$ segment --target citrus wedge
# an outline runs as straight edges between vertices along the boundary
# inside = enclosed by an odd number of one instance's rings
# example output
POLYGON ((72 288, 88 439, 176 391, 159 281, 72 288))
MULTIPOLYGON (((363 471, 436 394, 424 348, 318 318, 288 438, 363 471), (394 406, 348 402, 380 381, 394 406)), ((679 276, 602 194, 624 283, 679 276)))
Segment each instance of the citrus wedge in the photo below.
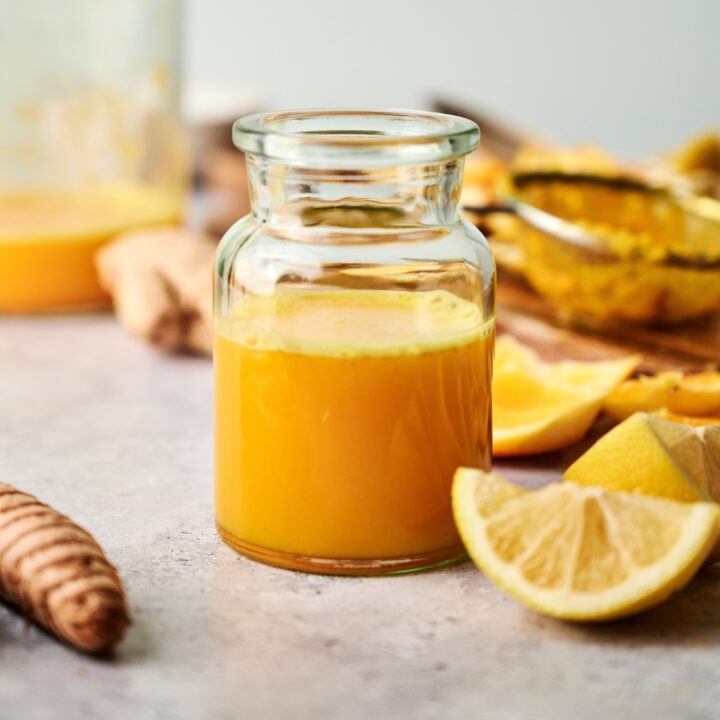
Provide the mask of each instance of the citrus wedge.
POLYGON ((671 412, 694 416, 712 415, 720 412, 720 372, 704 372, 685 375, 682 379, 676 391, 672 392, 668 399, 667 407, 671 412))
POLYGON ((639 411, 655 411, 663 409, 675 414, 696 417, 720 415, 720 372, 706 372, 691 374, 684 374, 678 371, 670 371, 626 381, 611 393, 605 401, 604 410, 620 421, 639 411))
POLYGON ((676 422, 698 427, 709 425, 720 425, 720 415, 716 417, 694 416, 684 415, 670 411, 666 408, 662 408, 659 410, 655 411, 651 414, 676 422))
POLYGON ((535 352, 507 336, 503 336, 497 341, 493 385, 493 451, 495 455, 521 455, 553 451, 570 445, 583 437, 599 413, 605 397, 635 369, 640 360, 637 356, 602 362, 565 361, 552 363, 542 361, 535 352))
POLYGON ((503 335, 498 338, 495 345, 494 364, 495 370, 499 372, 524 371, 529 371, 536 365, 541 362, 538 354, 531 348, 522 344, 509 335, 503 335))
POLYGON ((455 521, 471 558, 491 580, 531 608, 561 619, 590 622, 619 618, 656 605, 686 585, 709 554, 720 532, 718 505, 706 502, 685 503, 641 495, 614 492, 601 488, 587 488, 571 483, 555 483, 530 493, 510 483, 498 475, 461 467, 456 473, 452 489, 455 521))
POLYGON ((650 495, 682 501, 709 500, 720 501, 720 426, 695 427, 644 413, 636 413, 608 432, 568 468, 564 476, 566 480, 588 486, 597 486, 626 492, 637 491, 650 495))
POLYGON ((660 373, 650 376, 641 376, 635 379, 627 380, 611 392, 604 404, 604 410, 614 418, 618 420, 623 420, 636 412, 644 411, 648 412, 658 410, 667 406, 670 394, 678 388, 683 375, 680 371, 673 371, 660 373))

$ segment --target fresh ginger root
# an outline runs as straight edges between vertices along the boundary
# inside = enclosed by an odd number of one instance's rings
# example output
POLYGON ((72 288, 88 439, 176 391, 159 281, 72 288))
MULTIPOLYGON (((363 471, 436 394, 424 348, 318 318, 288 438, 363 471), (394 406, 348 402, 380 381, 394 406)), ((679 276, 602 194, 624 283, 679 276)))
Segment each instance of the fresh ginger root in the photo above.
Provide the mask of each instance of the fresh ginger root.
POLYGON ((95 259, 101 284, 112 296, 116 314, 121 323, 132 333, 167 351, 189 351, 212 354, 212 264, 216 246, 215 242, 204 236, 185 229, 168 227, 142 230, 125 234, 99 251, 95 259))
POLYGON ((79 650, 90 653, 100 653, 108 650, 123 637, 129 620, 125 594, 120 578, 93 537, 70 520, 32 496, 19 491, 9 485, 0 483, 0 596, 22 610, 25 615, 79 650))

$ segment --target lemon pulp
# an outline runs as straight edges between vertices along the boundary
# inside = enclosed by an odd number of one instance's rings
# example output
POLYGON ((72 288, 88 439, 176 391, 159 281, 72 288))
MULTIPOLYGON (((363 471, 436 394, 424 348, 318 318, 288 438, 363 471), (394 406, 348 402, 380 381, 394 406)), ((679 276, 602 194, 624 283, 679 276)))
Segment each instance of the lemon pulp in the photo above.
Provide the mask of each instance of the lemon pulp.
POLYGON ((688 583, 712 549, 718 536, 718 506, 708 502, 689 503, 568 483, 553 483, 531 493, 492 473, 460 467, 453 483, 453 506, 458 527, 471 557, 490 579, 530 607, 547 614, 569 620, 598 621, 622 617, 657 604, 688 583))

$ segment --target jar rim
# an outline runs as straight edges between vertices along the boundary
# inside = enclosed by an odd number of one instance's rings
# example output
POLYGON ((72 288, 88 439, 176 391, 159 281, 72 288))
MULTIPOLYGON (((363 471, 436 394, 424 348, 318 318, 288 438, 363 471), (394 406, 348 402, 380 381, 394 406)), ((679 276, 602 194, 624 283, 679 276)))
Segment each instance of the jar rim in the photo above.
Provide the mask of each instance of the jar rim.
POLYGON ((246 153, 296 167, 339 169, 358 169, 438 163, 460 157, 472 151, 478 145, 480 130, 475 123, 459 116, 423 111, 384 109, 317 109, 313 110, 294 110, 254 114, 240 118, 233 124, 233 143, 246 153))

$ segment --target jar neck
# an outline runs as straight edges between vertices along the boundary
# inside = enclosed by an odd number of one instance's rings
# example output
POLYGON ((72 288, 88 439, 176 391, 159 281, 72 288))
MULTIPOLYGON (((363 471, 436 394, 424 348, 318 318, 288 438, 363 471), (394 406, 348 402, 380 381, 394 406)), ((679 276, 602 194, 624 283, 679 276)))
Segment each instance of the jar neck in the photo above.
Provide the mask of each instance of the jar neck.
POLYGON ((410 227, 449 225, 457 220, 463 162, 463 157, 437 164, 356 170, 296 168, 255 155, 247 155, 248 174, 252 212, 260 221, 272 224, 297 226, 338 225, 345 227, 369 227, 387 225, 410 227))

